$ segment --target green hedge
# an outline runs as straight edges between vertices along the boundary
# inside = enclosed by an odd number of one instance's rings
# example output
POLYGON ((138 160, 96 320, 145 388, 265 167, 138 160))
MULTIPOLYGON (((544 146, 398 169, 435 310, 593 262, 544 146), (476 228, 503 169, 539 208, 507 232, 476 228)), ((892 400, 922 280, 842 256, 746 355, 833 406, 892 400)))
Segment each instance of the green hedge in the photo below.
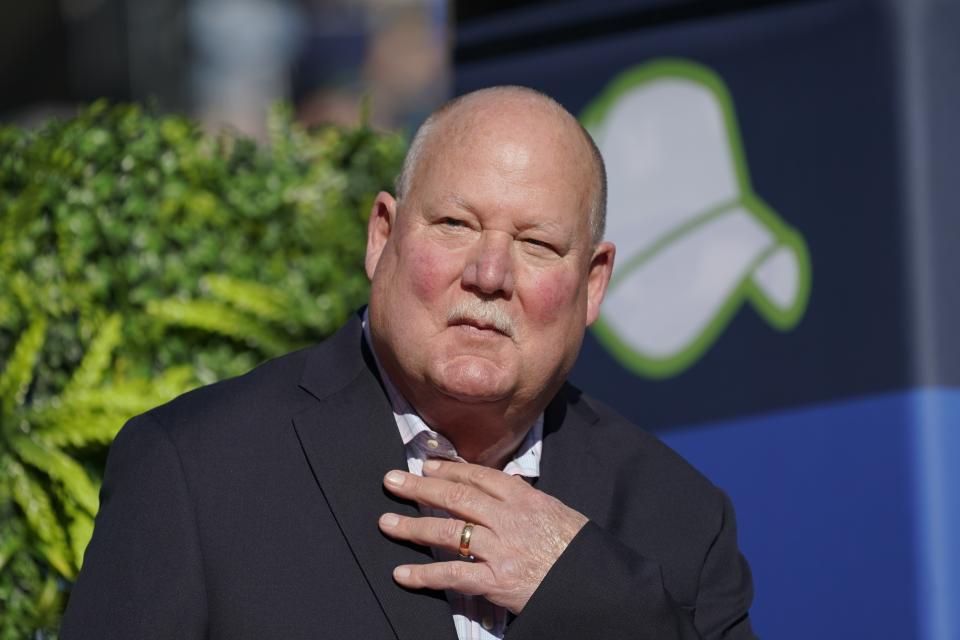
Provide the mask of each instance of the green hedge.
POLYGON ((72 119, 49 122, 37 130, 0 127, 0 638, 54 637, 70 583, 78 571, 98 505, 98 488, 107 446, 127 418, 198 385, 243 372, 263 360, 325 337, 367 298, 367 283, 363 268, 366 216, 376 191, 390 187, 403 156, 402 138, 378 133, 365 126, 307 131, 293 123, 288 108, 278 107, 269 114, 267 146, 231 133, 209 134, 184 117, 153 114, 141 108, 97 103, 72 119))

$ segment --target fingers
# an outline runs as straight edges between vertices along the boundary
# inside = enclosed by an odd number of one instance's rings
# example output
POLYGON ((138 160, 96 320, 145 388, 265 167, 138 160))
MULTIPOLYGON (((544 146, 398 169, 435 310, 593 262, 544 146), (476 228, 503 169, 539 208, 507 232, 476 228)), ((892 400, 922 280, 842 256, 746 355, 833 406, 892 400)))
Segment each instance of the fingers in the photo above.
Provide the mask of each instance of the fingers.
MULTIPOLYGON (((393 538, 405 540, 424 546, 443 548, 453 551, 458 551, 463 530, 467 523, 459 519, 426 517, 412 518, 389 513, 382 515, 379 522, 381 531, 393 538)), ((469 543, 470 553, 480 560, 489 559, 496 549, 496 536, 488 529, 475 523, 469 543)))
POLYGON ((397 496, 430 506, 442 509, 453 515, 471 522, 488 525, 494 518, 502 503, 490 495, 470 485, 440 478, 422 477, 402 471, 395 470, 388 473, 384 479, 384 486, 397 496))
POLYGON ((380 517, 380 527, 385 535, 420 545, 457 551, 466 522, 475 523, 468 549, 480 562, 436 562, 419 565, 401 565, 394 570, 394 579, 402 586, 413 589, 450 589, 469 595, 481 595, 516 614, 520 612, 569 542, 586 521, 585 517, 556 499, 531 487, 523 480, 492 469, 470 464, 432 460, 424 463, 425 478, 398 470, 390 471, 384 478, 384 488, 399 497, 446 511, 453 518, 405 517, 390 512, 380 517))
POLYGON ((493 576, 487 564, 452 561, 450 562, 437 562, 420 565, 402 565, 395 568, 393 574, 396 581, 403 586, 412 589, 432 589, 439 590, 452 589, 467 595, 479 595, 488 593, 494 580, 493 576))
POLYGON ((440 478, 473 486, 492 496, 501 500, 506 500, 519 489, 530 486, 521 480, 518 483, 519 476, 513 476, 492 468, 468 463, 431 459, 424 462, 423 470, 425 475, 435 478, 440 478))

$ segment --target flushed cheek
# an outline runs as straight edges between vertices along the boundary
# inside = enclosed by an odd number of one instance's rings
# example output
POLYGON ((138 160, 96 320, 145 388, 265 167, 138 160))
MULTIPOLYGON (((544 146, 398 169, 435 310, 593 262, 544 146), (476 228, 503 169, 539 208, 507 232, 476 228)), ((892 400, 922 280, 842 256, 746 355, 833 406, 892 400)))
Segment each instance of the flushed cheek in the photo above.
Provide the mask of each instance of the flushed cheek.
POLYGON ((539 273, 529 280, 524 303, 525 310, 530 319, 537 324, 542 325, 552 324, 559 319, 567 320, 576 307, 576 300, 579 293, 579 282, 575 275, 564 272, 539 273))
POLYGON ((429 250, 423 250, 408 253, 405 257, 409 267, 407 271, 413 293, 417 300, 428 301, 436 298, 449 288, 451 282, 457 278, 449 257, 429 250))

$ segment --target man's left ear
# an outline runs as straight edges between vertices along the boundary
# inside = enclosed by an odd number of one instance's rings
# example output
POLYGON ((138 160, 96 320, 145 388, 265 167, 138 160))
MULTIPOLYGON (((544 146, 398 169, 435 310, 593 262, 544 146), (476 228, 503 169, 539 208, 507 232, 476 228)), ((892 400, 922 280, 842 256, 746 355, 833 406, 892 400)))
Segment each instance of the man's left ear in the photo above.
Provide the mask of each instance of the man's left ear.
POLYGON ((598 318, 601 304, 611 277, 615 258, 616 248, 613 243, 604 241, 597 244, 594 249, 589 268, 587 286, 587 312, 586 323, 588 327, 598 318))
POLYGON ((387 192, 381 191, 376 197, 373 203, 368 224, 366 253, 365 258, 365 268, 368 278, 372 281, 378 263, 394 226, 396 219, 397 201, 387 192))

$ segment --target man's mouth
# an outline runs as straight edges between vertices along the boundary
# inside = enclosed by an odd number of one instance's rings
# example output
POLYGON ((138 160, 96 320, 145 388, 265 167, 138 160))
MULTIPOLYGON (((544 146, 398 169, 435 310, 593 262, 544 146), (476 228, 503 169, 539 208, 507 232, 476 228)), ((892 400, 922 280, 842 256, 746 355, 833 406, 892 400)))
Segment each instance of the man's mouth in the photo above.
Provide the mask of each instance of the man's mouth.
POLYGON ((504 331, 500 330, 497 326, 481 321, 469 318, 462 318, 464 319, 459 319, 450 324, 454 326, 460 326, 469 327, 481 331, 494 332, 503 335, 507 335, 504 331))
POLYGON ((512 318, 502 309, 488 303, 465 301, 457 305, 448 315, 448 326, 459 326, 473 330, 481 334, 488 333, 496 333, 512 339, 514 335, 512 318))

